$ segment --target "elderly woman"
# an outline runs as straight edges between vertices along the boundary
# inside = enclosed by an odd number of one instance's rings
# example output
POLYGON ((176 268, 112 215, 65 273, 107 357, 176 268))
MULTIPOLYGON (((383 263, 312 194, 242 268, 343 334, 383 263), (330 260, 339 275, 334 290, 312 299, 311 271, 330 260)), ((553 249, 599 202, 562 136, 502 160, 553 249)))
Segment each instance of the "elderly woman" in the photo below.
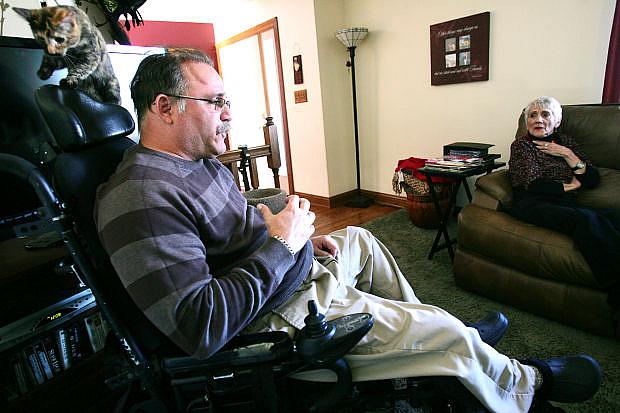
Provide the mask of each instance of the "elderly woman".
POLYGON ((599 181, 599 172, 572 137, 561 134, 556 131, 562 119, 562 109, 559 102, 551 97, 541 97, 528 104, 524 111, 527 134, 517 138, 512 144, 509 165, 510 176, 514 192, 514 203, 510 214, 522 220, 543 227, 549 228, 571 236, 591 269, 598 283, 609 291, 608 301, 617 316, 620 305, 620 212, 610 209, 597 209, 580 206, 576 199, 576 192, 596 187, 599 181))

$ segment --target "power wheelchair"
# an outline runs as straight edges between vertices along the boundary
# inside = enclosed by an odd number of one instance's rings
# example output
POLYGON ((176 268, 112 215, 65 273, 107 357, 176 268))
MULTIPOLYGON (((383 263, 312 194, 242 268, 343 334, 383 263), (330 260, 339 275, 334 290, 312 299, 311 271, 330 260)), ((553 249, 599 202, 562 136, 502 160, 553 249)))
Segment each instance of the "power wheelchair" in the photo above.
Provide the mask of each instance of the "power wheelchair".
POLYGON ((123 361, 105 383, 119 394, 117 411, 142 412, 339 412, 392 411, 397 401, 407 401, 411 412, 481 412, 486 411, 455 378, 431 377, 352 383, 350 370, 343 356, 372 328, 372 315, 355 314, 327 322, 311 301, 305 327, 294 339, 281 332, 240 335, 207 360, 197 360, 186 356, 155 327, 136 306, 123 287, 99 241, 93 218, 93 210, 96 188, 113 173, 125 150, 135 143, 126 137, 134 130, 133 118, 123 107, 95 101, 78 91, 47 85, 35 91, 36 101, 55 140, 58 155, 47 168, 39 168, 23 158, 0 153, 0 170, 18 176, 33 187, 42 205, 38 212, 39 217, 62 236, 81 278, 91 290, 113 333, 106 344, 108 348, 118 347, 117 358, 123 361), (294 373, 313 369, 328 369, 335 373, 336 383, 315 383, 294 379, 294 373))

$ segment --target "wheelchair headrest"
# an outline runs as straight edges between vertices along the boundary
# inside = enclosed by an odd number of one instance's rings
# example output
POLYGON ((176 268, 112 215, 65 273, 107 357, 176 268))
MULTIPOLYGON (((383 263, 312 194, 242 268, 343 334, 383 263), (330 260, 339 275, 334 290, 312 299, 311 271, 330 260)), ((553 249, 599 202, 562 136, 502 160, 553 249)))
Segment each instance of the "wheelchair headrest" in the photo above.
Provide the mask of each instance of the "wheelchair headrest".
POLYGON ((44 85, 35 91, 35 99, 59 147, 64 151, 72 151, 115 138, 129 135, 133 132, 135 125, 131 114, 122 106, 104 103, 94 100, 82 92, 72 89, 61 88, 56 85, 44 85))

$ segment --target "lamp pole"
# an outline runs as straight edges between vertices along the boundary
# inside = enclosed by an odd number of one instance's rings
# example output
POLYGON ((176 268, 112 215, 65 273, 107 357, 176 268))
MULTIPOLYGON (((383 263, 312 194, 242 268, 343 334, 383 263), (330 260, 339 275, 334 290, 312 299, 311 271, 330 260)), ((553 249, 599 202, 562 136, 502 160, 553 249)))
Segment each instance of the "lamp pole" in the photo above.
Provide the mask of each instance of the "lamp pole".
POLYGON ((365 208, 371 205, 374 201, 372 198, 365 196, 361 193, 360 172, 359 139, 358 123, 355 68, 355 50, 358 44, 366 35, 368 31, 366 28, 353 28, 349 29, 342 29, 335 34, 341 42, 346 45, 349 52, 350 60, 346 65, 351 68, 351 80, 352 88, 353 110, 355 146, 356 172, 356 194, 345 203, 346 206, 358 208, 365 208))
POLYGON ((353 109, 354 125, 355 148, 356 162, 357 183, 357 187, 358 193, 360 190, 360 177, 359 154, 359 138, 358 127, 357 106, 356 89, 355 66, 355 51, 356 47, 349 47, 350 61, 351 68, 352 90, 353 109))

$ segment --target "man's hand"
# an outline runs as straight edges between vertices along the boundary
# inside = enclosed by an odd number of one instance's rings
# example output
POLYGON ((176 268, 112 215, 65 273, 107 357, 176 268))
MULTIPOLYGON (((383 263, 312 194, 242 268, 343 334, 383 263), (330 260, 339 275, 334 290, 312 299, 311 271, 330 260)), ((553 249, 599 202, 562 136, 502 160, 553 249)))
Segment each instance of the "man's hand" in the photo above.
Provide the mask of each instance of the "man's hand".
POLYGON ((581 187, 581 183, 574 175, 571 182, 567 184, 565 183, 563 184, 565 193, 566 192, 573 191, 578 189, 581 187))
POLYGON ((316 218, 314 213, 309 211, 310 203, 306 198, 300 198, 296 195, 291 195, 287 197, 287 205, 282 211, 274 216, 265 204, 258 204, 257 208, 262 215, 266 225, 269 236, 276 235, 284 239, 295 253, 301 249, 314 232, 315 228, 313 224, 316 218))
POLYGON ((314 256, 331 256, 336 258, 338 254, 338 247, 336 243, 333 238, 327 235, 321 235, 323 236, 312 237, 311 240, 313 246, 314 256))

